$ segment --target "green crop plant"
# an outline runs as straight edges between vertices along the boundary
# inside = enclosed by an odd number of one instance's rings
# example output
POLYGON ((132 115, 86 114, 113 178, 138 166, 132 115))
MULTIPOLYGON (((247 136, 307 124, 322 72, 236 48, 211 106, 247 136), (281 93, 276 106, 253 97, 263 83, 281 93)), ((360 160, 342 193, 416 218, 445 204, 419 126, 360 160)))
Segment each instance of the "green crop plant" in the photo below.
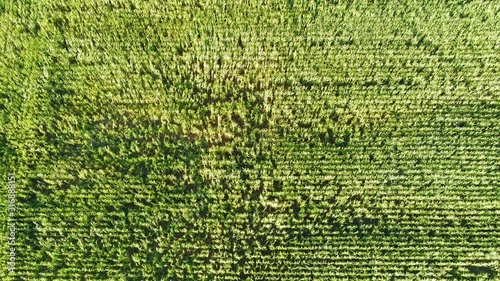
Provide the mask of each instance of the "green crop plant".
POLYGON ((12 234, 9 207, 9 173, 16 173, 15 271, 9 274, 10 244, 1 242, 0 280, 476 280, 499 279, 499 147, 498 38, 500 5, 494 1, 289 1, 152 1, 118 0, 23 1, 0 0, 0 173, 5 180, 0 186, 0 240, 7 241, 12 234))

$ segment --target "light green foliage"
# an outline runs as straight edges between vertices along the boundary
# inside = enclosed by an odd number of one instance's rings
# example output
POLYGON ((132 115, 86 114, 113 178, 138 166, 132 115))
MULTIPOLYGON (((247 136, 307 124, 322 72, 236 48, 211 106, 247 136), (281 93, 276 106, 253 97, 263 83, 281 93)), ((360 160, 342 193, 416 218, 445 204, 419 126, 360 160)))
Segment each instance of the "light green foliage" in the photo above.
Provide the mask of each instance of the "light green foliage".
MULTIPOLYGON (((7 254, 0 255, 0 279, 5 280, 392 280, 494 280, 499 278, 500 205, 499 178, 499 13, 499 1, 262 1, 157 1, 121 0, 22 1, 0 0, 0 174, 17 173, 19 212, 16 276, 7 276, 7 254)), ((1 241, 7 240, 7 209, 0 209, 1 241)), ((7 205, 7 182, 0 185, 2 207, 7 205)))

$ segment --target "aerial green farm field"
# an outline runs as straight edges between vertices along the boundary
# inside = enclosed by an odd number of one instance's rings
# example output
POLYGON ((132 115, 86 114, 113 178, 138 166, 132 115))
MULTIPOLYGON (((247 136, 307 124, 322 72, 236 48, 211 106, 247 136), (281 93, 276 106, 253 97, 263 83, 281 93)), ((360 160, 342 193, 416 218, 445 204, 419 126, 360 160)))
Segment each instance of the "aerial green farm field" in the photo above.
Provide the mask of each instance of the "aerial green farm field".
POLYGON ((500 280, 500 1, 408 1, 260 1, 18 0, 0 0, 0 280, 92 281, 203 280, 500 280))

